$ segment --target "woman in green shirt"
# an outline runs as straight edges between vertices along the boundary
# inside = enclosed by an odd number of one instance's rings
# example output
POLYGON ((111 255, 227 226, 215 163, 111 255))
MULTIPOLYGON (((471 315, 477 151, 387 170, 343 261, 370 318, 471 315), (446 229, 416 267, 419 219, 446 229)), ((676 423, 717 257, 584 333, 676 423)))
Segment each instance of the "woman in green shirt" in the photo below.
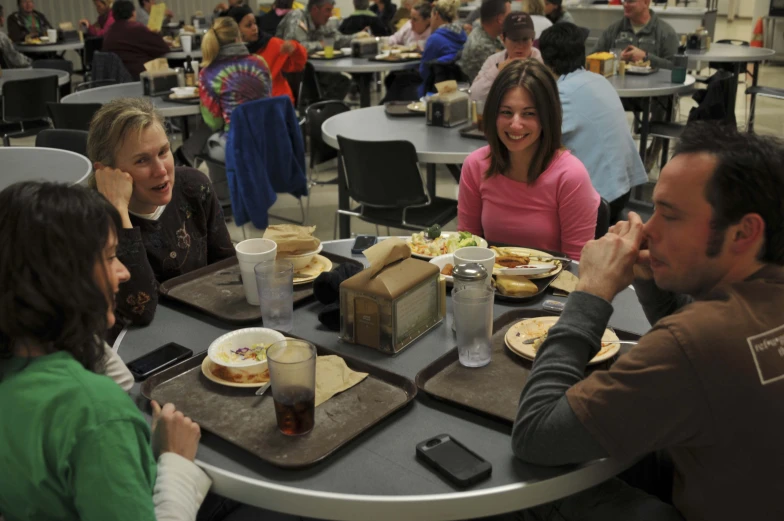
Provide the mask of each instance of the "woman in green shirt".
POLYGON ((0 430, 0 511, 7 521, 36 520, 117 520, 140 521, 194 519, 211 480, 193 463, 200 435, 199 426, 167 404, 161 409, 155 402, 152 432, 131 398, 111 379, 103 375, 105 352, 101 336, 114 322, 114 299, 121 283, 129 279, 127 268, 116 258, 116 230, 122 226, 119 214, 98 192, 84 188, 48 183, 22 182, 0 191, 0 284, 0 430))

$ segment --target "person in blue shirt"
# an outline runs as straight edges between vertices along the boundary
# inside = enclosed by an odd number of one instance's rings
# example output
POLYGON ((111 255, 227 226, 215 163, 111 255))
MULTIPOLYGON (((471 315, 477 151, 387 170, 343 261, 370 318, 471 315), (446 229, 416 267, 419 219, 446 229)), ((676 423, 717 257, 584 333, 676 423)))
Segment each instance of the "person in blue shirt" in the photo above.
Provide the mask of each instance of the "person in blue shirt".
POLYGON ((426 43, 419 69, 422 82, 419 88, 419 96, 424 95, 430 74, 430 63, 451 63, 456 61, 467 39, 466 34, 458 20, 458 10, 460 6, 460 0, 438 0, 433 3, 430 20, 432 33, 426 43))
POLYGON ((647 182, 647 176, 631 134, 622 103, 615 90, 607 79, 584 69, 585 57, 584 35, 578 26, 570 23, 559 23, 545 30, 540 37, 539 45, 544 63, 559 77, 557 83, 562 106, 562 142, 587 168, 594 187, 604 199, 610 203, 612 224, 619 220, 621 211, 630 197, 631 188, 647 182))

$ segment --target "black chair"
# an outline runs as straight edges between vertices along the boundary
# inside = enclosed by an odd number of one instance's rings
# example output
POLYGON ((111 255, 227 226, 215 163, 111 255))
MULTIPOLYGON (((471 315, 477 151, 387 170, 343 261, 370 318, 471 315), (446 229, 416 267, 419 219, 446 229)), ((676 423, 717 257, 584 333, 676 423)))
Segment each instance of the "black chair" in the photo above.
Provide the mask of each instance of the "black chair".
POLYGON ((449 80, 454 80, 458 82, 470 82, 470 78, 464 73, 458 64, 454 62, 450 63, 440 63, 437 62, 429 64, 430 73, 424 87, 426 92, 436 92, 435 84, 449 80))
POLYGON ((96 51, 93 56, 92 67, 91 80, 114 80, 119 83, 123 83, 134 82, 133 78, 121 59, 117 54, 110 52, 100 52, 96 51))
POLYGON ((598 239, 604 236, 608 232, 610 224, 610 215, 611 211, 609 203, 604 198, 600 198, 597 217, 597 223, 595 233, 595 239, 598 239))
POLYGON ((333 100, 318 102, 311 105, 305 110, 305 133, 309 140, 309 148, 310 152, 309 165, 309 184, 319 184, 314 179, 314 175, 315 170, 318 166, 331 160, 337 158, 338 154, 336 150, 324 142, 321 131, 322 126, 325 121, 335 115, 350 111, 349 105, 342 101, 333 100))
POLYGON ((417 153, 413 144, 407 141, 358 141, 338 135, 343 171, 349 196, 360 205, 352 210, 338 209, 337 214, 353 216, 376 225, 419 231, 436 224, 444 226, 457 216, 457 200, 437 197, 431 197, 425 189, 418 165, 417 153))
POLYGON ((118 84, 119 82, 116 80, 104 79, 106 80, 96 80, 79 83, 74 90, 76 92, 87 90, 94 88, 105 86, 118 84))
POLYGON ((317 78, 315 69, 311 63, 307 62, 302 73, 302 78, 299 87, 297 97, 297 107, 303 109, 323 99, 320 87, 317 78))
POLYGON ((758 96, 781 100, 784 100, 784 89, 780 88, 756 85, 756 86, 749 87, 745 90, 746 95, 752 95, 748 114, 747 129, 749 132, 753 133, 756 107, 756 99, 758 96))
POLYGON ((84 76, 85 80, 91 77, 92 65, 95 52, 102 51, 103 37, 91 37, 84 40, 83 60, 84 72, 84 76))
POLYGON ((17 123, 21 126, 19 131, 4 133, 3 138, 3 146, 10 146, 10 138, 35 135, 42 130, 50 127, 46 106, 47 102, 58 102, 58 79, 55 75, 30 79, 6 81, 2 87, 2 120, 7 123, 17 123))
POLYGON ((717 71, 707 82, 708 88, 697 91, 692 97, 699 103, 697 107, 692 108, 686 124, 670 122, 651 122, 649 128, 649 136, 664 138, 661 156, 661 167, 663 168, 667 161, 669 140, 679 139, 686 126, 693 121, 720 121, 729 125, 736 126, 735 113, 727 111, 735 86, 733 73, 727 71, 717 71))
POLYGON ((36 137, 35 147, 41 147, 52 148, 70 151, 80 154, 87 157, 87 144, 88 132, 80 130, 60 129, 47 129, 40 132, 36 137))
POLYGON ((53 69, 67 72, 69 75, 69 81, 64 85, 60 86, 60 96, 61 98, 70 94, 71 92, 71 79, 73 72, 73 65, 70 61, 62 59, 42 59, 33 61, 31 65, 33 69, 53 69))
POLYGON ((55 129, 67 129, 88 131, 91 119, 96 112, 101 108, 102 104, 92 103, 87 103, 81 104, 73 103, 47 103, 48 112, 55 129))

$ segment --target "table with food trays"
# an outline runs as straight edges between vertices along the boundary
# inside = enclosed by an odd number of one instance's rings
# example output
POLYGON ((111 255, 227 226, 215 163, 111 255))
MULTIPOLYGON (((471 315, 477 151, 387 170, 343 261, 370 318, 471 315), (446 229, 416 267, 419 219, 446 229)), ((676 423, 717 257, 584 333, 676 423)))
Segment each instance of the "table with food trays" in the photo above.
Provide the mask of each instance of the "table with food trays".
MULTIPOLYGON (((166 385, 182 387, 182 393, 205 398, 180 404, 183 412, 202 424, 203 433, 196 462, 213 480, 213 492, 246 504, 295 515, 351 521, 444 520, 470 519, 515 511, 574 494, 618 474, 631 463, 608 458, 580 465, 549 468, 528 464, 512 456, 510 433, 519 395, 531 363, 504 346, 505 331, 521 319, 553 315, 542 309, 543 299, 565 301, 547 291, 531 299, 513 302, 496 299, 494 306, 493 360, 485 368, 469 369, 457 365, 456 343, 449 318, 440 323, 394 357, 370 348, 339 341, 338 333, 325 328, 317 318, 324 305, 307 298, 296 303, 293 330, 286 334, 313 342, 321 354, 339 354, 352 369, 370 373, 368 379, 334 398, 316 410, 316 425, 309 435, 292 439, 283 436, 265 423, 256 430, 248 428, 263 412, 271 416, 271 396, 254 397, 254 389, 234 389, 209 382, 200 372, 207 347, 219 336, 241 327, 234 315, 221 317, 195 308, 201 306, 173 293, 199 274, 184 282, 172 281, 165 283, 154 320, 148 327, 127 329, 114 345, 126 363, 172 341, 192 349, 195 357, 135 385, 130 394, 149 419, 148 399, 166 385), (446 432, 492 464, 492 476, 466 490, 458 490, 416 460, 415 445, 446 432), (371 403, 378 406, 368 407, 363 427, 352 435, 336 442, 324 433, 341 433, 342 414, 371 403), (374 386, 394 388, 398 398, 395 404, 384 403, 373 393, 374 386), (204 400, 214 400, 224 408, 218 415, 205 411, 204 400), (471 402, 491 394, 496 397, 488 408, 471 402), (242 410, 241 426, 236 415, 242 410), (295 449, 297 458, 288 459, 295 449)), ((621 340, 634 340, 650 328, 632 289, 625 289, 613 300, 615 311, 609 324, 621 340)), ((323 253, 334 263, 368 264, 362 255, 351 255, 352 240, 323 242, 323 253)), ((229 258, 220 266, 205 270, 228 279, 214 285, 242 300, 242 290, 229 258)), ((243 325, 258 326, 261 322, 244 320, 243 325)), ((451 299, 447 297, 447 316, 451 315, 451 299)), ((575 264, 566 267, 576 273, 575 264)))

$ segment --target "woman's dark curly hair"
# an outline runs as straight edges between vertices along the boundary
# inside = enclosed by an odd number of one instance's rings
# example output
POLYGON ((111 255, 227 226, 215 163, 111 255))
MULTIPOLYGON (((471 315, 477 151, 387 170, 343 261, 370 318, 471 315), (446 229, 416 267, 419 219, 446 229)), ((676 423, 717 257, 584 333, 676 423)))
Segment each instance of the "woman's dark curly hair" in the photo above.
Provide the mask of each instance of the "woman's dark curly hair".
POLYGON ((0 284, 0 358, 10 358, 16 346, 33 345, 48 353, 67 351, 88 370, 100 370, 104 352, 102 339, 107 329, 107 296, 96 278, 96 265, 101 259, 109 238, 122 226, 119 214, 101 194, 85 187, 74 187, 55 183, 21 182, 11 185, 0 193, 0 284))

